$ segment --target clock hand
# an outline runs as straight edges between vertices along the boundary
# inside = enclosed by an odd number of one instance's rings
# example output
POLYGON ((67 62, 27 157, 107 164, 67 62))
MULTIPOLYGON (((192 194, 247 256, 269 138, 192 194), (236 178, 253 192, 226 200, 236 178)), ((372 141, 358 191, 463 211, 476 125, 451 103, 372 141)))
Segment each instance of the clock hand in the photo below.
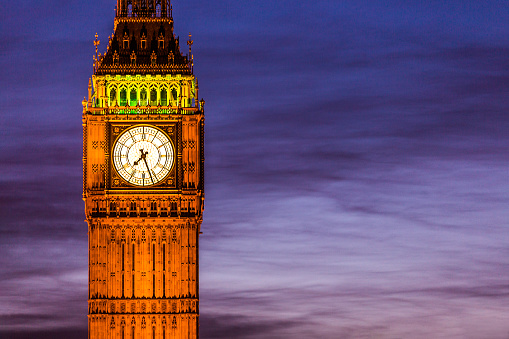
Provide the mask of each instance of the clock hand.
MULTIPOLYGON (((145 163, 151 179, 153 184, 155 183, 152 177, 150 169, 148 166, 146 159, 146 157, 143 158, 143 159, 145 163)), ((145 155, 149 153, 147 151, 147 153, 145 155)))
POLYGON ((148 152, 144 153, 144 151, 145 150, 141 149, 140 148, 141 156, 138 160, 134 162, 134 165, 137 166, 140 161, 145 158, 146 154, 148 154, 148 152))

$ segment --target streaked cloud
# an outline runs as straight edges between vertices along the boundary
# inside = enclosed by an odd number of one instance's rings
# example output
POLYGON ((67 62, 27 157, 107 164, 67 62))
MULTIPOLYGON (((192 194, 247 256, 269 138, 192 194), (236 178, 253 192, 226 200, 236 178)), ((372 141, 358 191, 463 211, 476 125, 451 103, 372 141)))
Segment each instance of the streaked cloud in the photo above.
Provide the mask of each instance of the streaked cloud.
MULTIPOLYGON (((173 1, 176 30, 181 37, 193 32, 196 73, 200 81, 200 95, 206 99, 206 209, 200 246, 201 336, 205 338, 429 338, 506 339, 509 328, 507 324, 509 232, 509 180, 508 163, 509 132, 508 5, 497 0, 475 3, 460 1, 413 3, 394 1, 300 1, 256 2, 238 1, 194 2, 173 1)), ((46 14, 46 4, 21 3, 30 24, 9 16, 1 25, 3 52, 0 56, 3 124, 0 128, 0 268, 0 334, 13 338, 50 338, 86 337, 87 244, 81 193, 81 102, 90 76, 93 33, 98 30, 103 43, 112 30, 113 2, 65 3, 56 13, 46 14), (80 12, 77 19, 69 19, 69 12, 80 12)), ((14 10, 10 4, 3 13, 14 10)))

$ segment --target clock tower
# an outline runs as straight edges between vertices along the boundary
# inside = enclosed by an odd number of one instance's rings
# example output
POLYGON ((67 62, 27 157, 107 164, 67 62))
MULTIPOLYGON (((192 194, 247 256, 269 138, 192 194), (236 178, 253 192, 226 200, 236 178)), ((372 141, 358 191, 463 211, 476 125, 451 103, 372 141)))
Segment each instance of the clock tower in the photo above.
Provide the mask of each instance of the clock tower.
POLYGON ((177 338, 198 338, 199 295, 198 244, 204 199, 204 100, 198 101, 198 83, 193 74, 192 40, 190 34, 188 42, 189 52, 186 56, 180 52, 179 38, 174 35, 171 0, 117 0, 114 28, 104 55, 98 53, 99 39, 95 40, 94 72, 88 87, 88 98, 83 100, 83 195, 88 226, 89 265, 88 323, 90 339, 177 338))

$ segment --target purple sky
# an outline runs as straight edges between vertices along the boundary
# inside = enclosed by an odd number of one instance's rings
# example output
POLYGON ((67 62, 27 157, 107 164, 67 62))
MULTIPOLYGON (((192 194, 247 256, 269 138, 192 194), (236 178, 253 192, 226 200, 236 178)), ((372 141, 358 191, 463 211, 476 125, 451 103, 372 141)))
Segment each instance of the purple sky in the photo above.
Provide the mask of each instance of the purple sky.
MULTIPOLYGON (((182 40, 192 31, 196 73, 206 105, 206 204, 200 248, 201 338, 264 338, 505 339, 509 337, 509 9, 507 1, 430 0, 426 1, 248 0, 173 0, 175 27, 182 40)), ((93 37, 97 31, 102 44, 113 31, 114 0, 75 1, 19 0, 3 3, 0 18, 0 338, 86 338, 87 315, 87 229, 82 198, 81 104, 92 72, 93 37)))

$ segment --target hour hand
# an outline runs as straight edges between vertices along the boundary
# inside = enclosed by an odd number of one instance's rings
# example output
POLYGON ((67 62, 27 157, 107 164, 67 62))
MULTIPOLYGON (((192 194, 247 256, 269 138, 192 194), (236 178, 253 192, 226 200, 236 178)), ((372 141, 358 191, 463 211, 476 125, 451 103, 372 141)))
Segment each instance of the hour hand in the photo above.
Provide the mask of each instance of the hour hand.
POLYGON ((146 155, 147 153, 148 155, 148 151, 146 152, 145 153, 143 149, 140 149, 141 154, 140 158, 136 161, 134 163, 135 166, 137 166, 139 162, 143 159, 145 159, 146 155))
MULTIPOLYGON (((137 165, 142 159, 145 163, 145 164, 147 163, 146 158, 146 154, 147 156, 149 152, 147 151, 148 152, 143 152, 143 150, 141 150, 142 152, 142 154, 140 158, 136 163, 135 161, 135 165, 137 165)), ((147 167, 148 169, 148 164, 147 167)))

